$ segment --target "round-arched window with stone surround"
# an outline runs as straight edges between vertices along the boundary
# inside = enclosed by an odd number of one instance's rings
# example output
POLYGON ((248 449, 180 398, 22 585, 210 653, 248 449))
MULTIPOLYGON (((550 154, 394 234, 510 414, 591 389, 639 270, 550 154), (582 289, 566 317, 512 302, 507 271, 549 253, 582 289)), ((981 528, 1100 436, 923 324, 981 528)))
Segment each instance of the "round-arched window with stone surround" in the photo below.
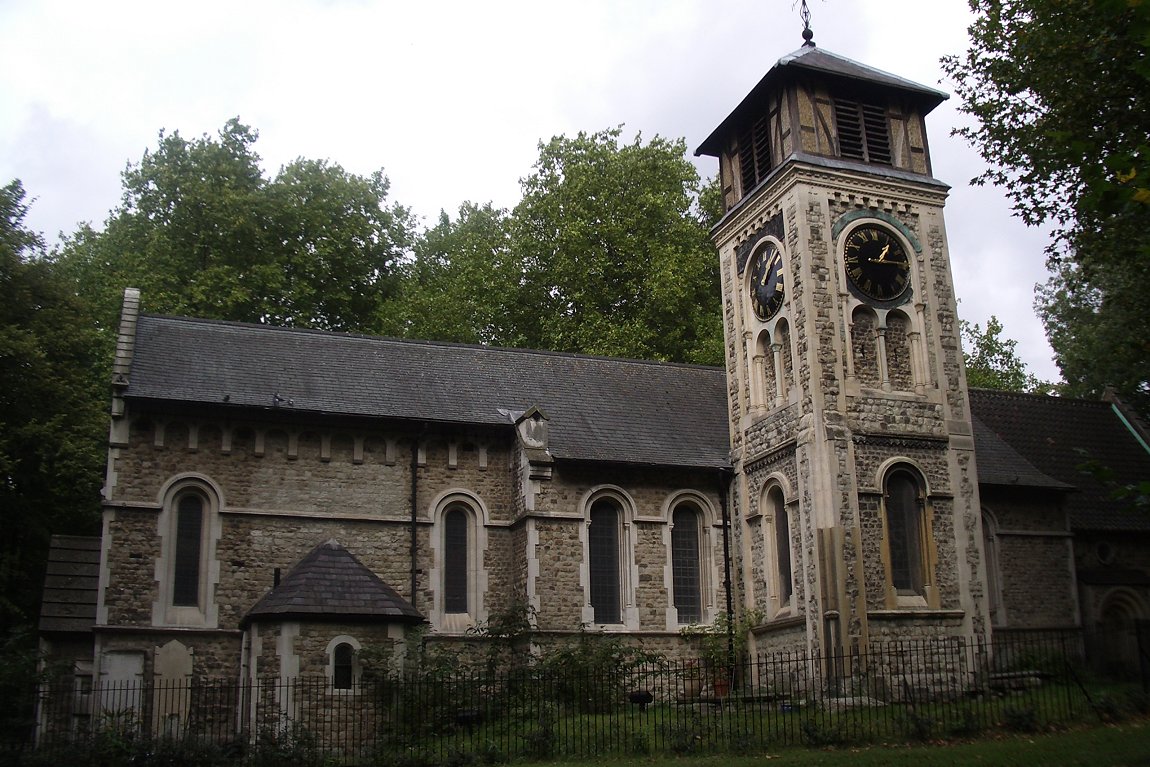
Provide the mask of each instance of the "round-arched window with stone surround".
POLYGON ((925 483, 917 470, 905 464, 899 464, 888 470, 883 478, 883 502, 887 563, 891 589, 900 597, 924 597, 929 581, 929 533, 927 525, 925 483))
POLYGON ((161 510, 158 522, 161 544, 158 570, 162 575, 156 601, 153 605, 153 615, 161 625, 178 626, 209 626, 216 620, 217 611, 214 602, 214 583, 211 578, 216 542, 220 533, 218 517, 221 500, 218 487, 203 475, 189 473, 175 476, 165 484, 160 493, 161 510))
POLYGON ((852 313, 851 324, 851 342, 854 374, 862 386, 879 387, 881 380, 877 336, 878 318, 874 310, 866 306, 857 306, 852 313))
POLYGON ((764 486, 759 504, 763 522, 763 550, 765 559, 764 568, 768 595, 767 616, 772 618, 790 607, 794 588, 792 522, 783 487, 778 480, 771 480, 764 486))
POLYGON ((913 391, 915 386, 912 359, 912 348, 910 340, 911 324, 910 318, 900 310, 892 310, 886 313, 885 324, 885 350, 887 373, 892 388, 897 391, 913 391))
POLYGON ((362 643, 354 637, 346 635, 339 635, 331 639, 328 643, 325 651, 327 660, 327 675, 332 691, 337 692, 350 693, 355 691, 361 677, 361 670, 359 658, 359 652, 362 648, 362 643))
POLYGON ((687 500, 676 504, 672 513, 671 544, 672 578, 672 599, 680 624, 702 623, 704 610, 703 597, 703 562, 702 547, 704 539, 703 513, 693 501, 687 500))
POLYGON ((486 618, 486 596, 488 577, 484 564, 487 544, 486 527, 487 512, 482 500, 471 492, 461 489, 453 489, 443 493, 434 500, 430 510, 433 526, 431 533, 433 561, 431 577, 435 589, 430 619, 436 630, 447 633, 464 633, 486 618))
POLYGON ((583 623, 603 627, 608 630, 638 629, 638 617, 635 590, 639 578, 635 558, 635 502, 623 489, 613 485, 603 485, 591 489, 582 496, 579 506, 585 520, 580 533, 583 550, 580 579, 584 587, 583 623))

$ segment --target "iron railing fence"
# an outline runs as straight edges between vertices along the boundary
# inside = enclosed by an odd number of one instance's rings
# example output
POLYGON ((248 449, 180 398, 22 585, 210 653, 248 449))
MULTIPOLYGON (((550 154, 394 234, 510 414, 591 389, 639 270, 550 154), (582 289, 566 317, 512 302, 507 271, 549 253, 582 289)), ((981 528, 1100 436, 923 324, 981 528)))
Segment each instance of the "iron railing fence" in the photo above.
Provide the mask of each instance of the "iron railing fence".
POLYGON ((86 764, 85 759, 147 763, 147 757, 175 751, 200 753, 204 762, 299 764, 338 762, 348 764, 442 763, 466 755, 491 763, 515 756, 583 758, 608 754, 759 750, 794 744, 872 743, 970 735, 992 728, 1033 729, 1101 714, 1100 707, 1126 688, 1091 671, 1081 633, 1035 633, 989 644, 952 639, 877 642, 865 651, 817 656, 795 653, 765 654, 729 668, 714 668, 700 662, 533 664, 491 672, 407 674, 355 680, 349 689, 335 689, 328 678, 260 679, 240 684, 226 680, 194 679, 182 684, 152 682, 93 684, 72 682, 43 685, 38 692, 35 721, 19 743, 8 743, 7 753, 20 752, 48 762, 86 764))

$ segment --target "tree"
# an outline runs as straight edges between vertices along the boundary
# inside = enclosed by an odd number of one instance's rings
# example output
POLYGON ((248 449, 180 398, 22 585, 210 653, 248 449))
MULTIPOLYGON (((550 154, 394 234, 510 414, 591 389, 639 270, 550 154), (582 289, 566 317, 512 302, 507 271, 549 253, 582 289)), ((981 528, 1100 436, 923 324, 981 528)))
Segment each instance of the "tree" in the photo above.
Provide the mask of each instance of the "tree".
POLYGON ((960 321, 963 340, 965 365, 968 385, 972 387, 1011 391, 1050 394, 1054 388, 1052 384, 1040 380, 1028 372, 1025 365, 1017 355, 1017 340, 1002 338, 1003 326, 996 316, 991 316, 987 322, 985 331, 976 323, 960 321))
POLYGON ((64 243, 56 258, 82 291, 99 293, 105 323, 113 323, 124 286, 141 287, 148 310, 212 318, 338 330, 377 331, 384 325, 385 305, 397 291, 399 262, 410 252, 415 226, 409 210, 387 202, 388 182, 380 171, 365 177, 347 173, 340 166, 323 161, 297 159, 270 181, 263 176, 254 147, 258 135, 234 118, 213 138, 206 135, 193 141, 160 132, 159 145, 123 173, 123 200, 109 218, 102 233, 86 226, 64 243))
POLYGON ((1141 275, 1125 264, 1099 265, 1090 270, 1091 278, 1086 277, 1087 268, 1068 260, 1054 265, 1055 272, 1046 283, 1038 287, 1036 307, 1044 323, 1058 363, 1067 378, 1065 393, 1074 396, 1099 395, 1109 386, 1143 414, 1150 414, 1150 393, 1147 382, 1150 375, 1150 314, 1146 308, 1141 275))
POLYGON ((98 533, 100 488, 105 456, 106 396, 100 383, 109 379, 108 353, 90 319, 90 310, 44 257, 44 240, 23 225, 28 208, 22 183, 14 181, 0 189, 0 516, 0 630, 34 617, 42 584, 43 568, 50 532, 98 533))
POLYGON ((525 321, 527 308, 520 304, 522 268, 511 247, 509 214, 506 210, 494 208, 490 203, 480 206, 466 201, 460 208, 455 221, 442 211, 438 223, 417 240, 413 261, 406 266, 397 307, 401 314, 392 325, 394 333, 407 337, 504 346, 522 346, 527 341, 520 325, 525 321))
POLYGON ((1150 3, 1121 0, 970 0, 977 17, 968 30, 972 44, 965 55, 945 58, 943 64, 963 102, 960 108, 977 119, 976 125, 958 130, 992 166, 974 181, 1002 185, 1023 221, 1053 226, 1053 236, 1047 257, 1053 275, 1036 298, 1069 394, 1096 395, 1110 383, 1147 413, 1150 402, 1150 316, 1144 309, 1138 278, 1150 269, 1150 57, 1150 3))
POLYGON ((685 143, 656 137, 644 145, 640 136, 629 144, 620 142, 621 128, 556 138, 542 145, 533 173, 521 182, 524 196, 512 215, 512 246, 524 272, 519 304, 533 314, 520 322, 525 346, 595 354, 715 364, 721 363, 722 337, 717 260, 697 203, 701 185, 696 170, 685 158, 685 143))

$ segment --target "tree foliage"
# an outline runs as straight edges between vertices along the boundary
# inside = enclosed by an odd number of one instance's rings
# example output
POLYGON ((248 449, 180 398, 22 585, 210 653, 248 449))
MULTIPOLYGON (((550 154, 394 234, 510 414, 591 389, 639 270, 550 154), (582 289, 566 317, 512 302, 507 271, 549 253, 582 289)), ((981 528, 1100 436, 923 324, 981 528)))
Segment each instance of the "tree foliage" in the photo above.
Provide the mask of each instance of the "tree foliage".
POLYGON ((525 346, 608 355, 717 364, 721 359, 722 338, 717 261, 697 202, 701 185, 695 168, 686 160, 685 143, 656 137, 644 144, 639 136, 632 143, 621 143, 619 128, 556 138, 542 145, 532 173, 522 181, 523 197, 512 216, 512 246, 523 267, 522 302, 534 315, 524 329, 525 346))
POLYGON ((965 55, 945 58, 944 65, 962 99, 961 109, 976 118, 976 125, 958 130, 992 166, 974 181, 1002 185, 1018 214, 1028 224, 1052 226, 1053 238, 1048 253, 1052 275, 1035 300, 1070 394, 1098 394, 1108 384, 1137 402, 1144 413, 1150 400, 1150 312, 1145 311, 1139 279, 1150 267, 1150 3, 1134 0, 970 0, 977 17, 968 30, 972 44, 965 55))
POLYGON ((35 615, 43 573, 42 566, 50 532, 95 533, 98 529, 100 489, 104 463, 105 410, 106 350, 89 319, 90 309, 70 289, 53 264, 45 259, 43 239, 25 227, 26 197, 19 180, 0 188, 0 516, 0 629, 35 615))
POLYGON ((396 332, 414 337, 617 356, 717 364, 722 360, 717 258, 708 239, 708 217, 715 213, 703 205, 719 197, 702 198, 698 173, 685 158, 685 144, 660 138, 623 143, 619 128, 591 134, 555 138, 539 146, 540 154, 531 174, 522 180, 523 200, 511 211, 465 203, 454 220, 445 214, 416 244, 414 261, 406 268, 396 332))
POLYGON ((442 212, 436 225, 421 235, 416 243, 414 260, 405 268, 401 287, 400 316, 392 325, 394 332, 405 337, 507 346, 522 346, 526 342, 521 327, 529 318, 528 307, 521 306, 522 268, 511 247, 509 213, 488 204, 463 203, 454 220, 442 212))
POLYGON ((387 202, 389 183, 381 172, 361 177, 325 161, 298 159, 280 170, 275 179, 264 178, 254 146, 258 134, 234 118, 214 137, 186 140, 178 133, 160 134, 158 147, 123 172, 123 202, 111 214, 102 232, 86 226, 65 242, 56 257, 82 290, 100 295, 107 321, 114 317, 124 286, 141 287, 148 310, 210 318, 338 330, 380 330, 384 324, 384 306, 398 292, 398 266, 412 248, 415 221, 405 208, 387 202))
POLYGON ((1053 390, 1053 385, 1030 374, 1016 352, 1017 340, 1002 338, 1003 326, 996 316, 990 316, 984 331, 977 323, 961 321, 965 366, 968 385, 972 387, 1011 391, 1050 394, 1053 390))

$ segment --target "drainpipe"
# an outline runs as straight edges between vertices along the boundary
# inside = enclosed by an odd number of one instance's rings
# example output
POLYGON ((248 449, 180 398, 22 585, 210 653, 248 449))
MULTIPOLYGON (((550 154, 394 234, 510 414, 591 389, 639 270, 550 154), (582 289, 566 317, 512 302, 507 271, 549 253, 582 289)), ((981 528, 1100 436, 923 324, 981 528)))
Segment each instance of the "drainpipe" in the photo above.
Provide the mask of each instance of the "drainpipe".
POLYGON ((730 555, 730 532, 728 500, 732 472, 728 469, 719 469, 719 491, 722 522, 724 562, 724 580, 725 604, 727 619, 728 664, 731 669, 736 662, 734 647, 734 611, 730 555))
POLYGON ((417 486, 418 453, 421 437, 427 432, 425 423, 418 435, 413 437, 410 462, 410 602, 413 608, 417 609, 418 553, 418 540, 417 519, 418 515, 417 500, 417 486))

